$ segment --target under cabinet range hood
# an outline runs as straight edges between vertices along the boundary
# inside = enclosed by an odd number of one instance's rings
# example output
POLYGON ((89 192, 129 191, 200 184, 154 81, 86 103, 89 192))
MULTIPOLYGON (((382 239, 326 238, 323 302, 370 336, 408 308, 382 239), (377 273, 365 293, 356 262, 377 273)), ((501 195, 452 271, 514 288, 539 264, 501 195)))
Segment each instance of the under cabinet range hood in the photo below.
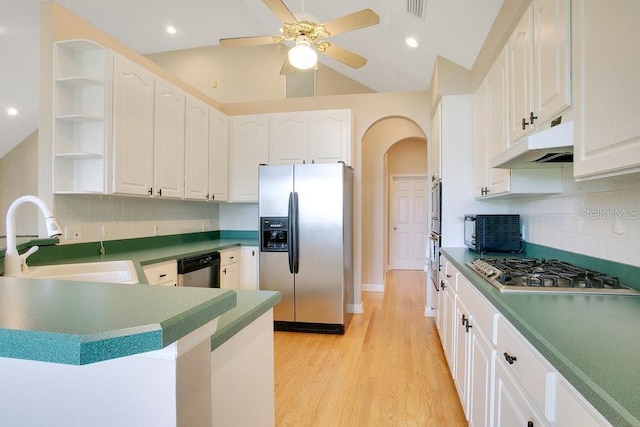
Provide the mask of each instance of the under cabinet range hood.
POLYGON ((512 169, 523 168, 560 167, 573 162, 573 120, 561 124, 553 125, 554 121, 552 121, 552 126, 530 135, 525 139, 519 142, 491 160, 491 167, 512 169))

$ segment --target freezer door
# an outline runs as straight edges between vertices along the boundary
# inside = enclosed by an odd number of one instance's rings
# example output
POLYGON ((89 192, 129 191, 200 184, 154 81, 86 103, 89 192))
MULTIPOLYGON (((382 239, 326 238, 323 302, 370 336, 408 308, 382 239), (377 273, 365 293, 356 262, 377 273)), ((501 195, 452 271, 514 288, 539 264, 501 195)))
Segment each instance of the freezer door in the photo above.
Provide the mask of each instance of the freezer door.
POLYGON ((343 217, 345 208, 344 164, 326 164, 296 165, 294 171, 294 189, 298 196, 299 269, 295 279, 296 321, 301 322, 344 324, 345 300, 345 289, 344 285, 345 269, 344 256, 345 250, 343 217))
POLYGON ((288 216, 288 210, 289 196, 293 191, 293 165, 279 165, 269 166, 263 165, 259 167, 259 217, 284 217, 288 216))
POLYGON ((260 252, 259 261, 260 266, 259 271, 259 289, 264 290, 277 291, 281 292, 282 301, 275 305, 273 310, 274 320, 291 322, 295 321, 295 314, 294 275, 289 272, 289 264, 287 252, 260 252))

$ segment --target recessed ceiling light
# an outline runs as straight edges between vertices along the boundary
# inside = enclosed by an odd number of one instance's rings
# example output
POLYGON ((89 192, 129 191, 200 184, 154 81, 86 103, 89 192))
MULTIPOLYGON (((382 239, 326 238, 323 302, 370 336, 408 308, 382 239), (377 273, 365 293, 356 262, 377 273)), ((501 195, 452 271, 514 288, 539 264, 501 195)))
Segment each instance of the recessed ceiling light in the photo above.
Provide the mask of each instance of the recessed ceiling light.
POLYGON ((170 25, 169 24, 166 28, 166 32, 170 34, 175 34, 177 31, 175 27, 170 25))
POLYGON ((414 48, 418 46, 418 43, 416 39, 412 37, 407 37, 405 40, 406 44, 411 47, 414 48))
POLYGON ((18 114, 18 110, 17 109, 13 107, 8 107, 6 111, 9 116, 14 116, 18 114))

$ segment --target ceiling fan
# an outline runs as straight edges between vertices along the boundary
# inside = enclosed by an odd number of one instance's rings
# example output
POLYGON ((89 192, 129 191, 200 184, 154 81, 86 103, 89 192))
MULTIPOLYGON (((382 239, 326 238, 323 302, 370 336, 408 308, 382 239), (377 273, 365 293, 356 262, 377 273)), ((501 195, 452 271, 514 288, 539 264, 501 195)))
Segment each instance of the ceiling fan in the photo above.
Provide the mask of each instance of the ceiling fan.
POLYGON ((291 74, 297 69, 309 69, 315 66, 317 61, 317 51, 356 69, 363 67, 366 63, 367 59, 327 41, 328 37, 338 34, 374 25, 379 23, 379 16, 371 9, 365 9, 333 20, 322 24, 316 23, 317 18, 301 13, 298 18, 289 10, 282 0, 263 0, 266 5, 283 23, 282 34, 274 36, 264 36, 229 38, 221 39, 220 44, 227 47, 239 47, 272 44, 278 44, 282 45, 286 42, 292 42, 296 45, 290 49, 280 74, 291 74))

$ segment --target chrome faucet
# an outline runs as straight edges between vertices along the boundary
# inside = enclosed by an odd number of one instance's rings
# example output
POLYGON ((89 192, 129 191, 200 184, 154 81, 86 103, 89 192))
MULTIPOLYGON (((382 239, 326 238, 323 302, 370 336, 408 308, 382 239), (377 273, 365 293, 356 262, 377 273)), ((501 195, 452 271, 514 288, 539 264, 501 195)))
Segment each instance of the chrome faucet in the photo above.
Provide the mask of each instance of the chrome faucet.
POLYGON ((8 208, 6 219, 7 248, 4 258, 4 276, 21 276, 23 272, 27 269, 26 258, 38 250, 37 246, 31 247, 28 251, 21 255, 17 251, 15 220, 16 210, 22 203, 29 202, 36 204, 43 213, 45 219, 47 231, 49 237, 54 237, 62 235, 60 228, 48 207, 43 200, 35 196, 29 195, 25 195, 15 200, 8 208))

